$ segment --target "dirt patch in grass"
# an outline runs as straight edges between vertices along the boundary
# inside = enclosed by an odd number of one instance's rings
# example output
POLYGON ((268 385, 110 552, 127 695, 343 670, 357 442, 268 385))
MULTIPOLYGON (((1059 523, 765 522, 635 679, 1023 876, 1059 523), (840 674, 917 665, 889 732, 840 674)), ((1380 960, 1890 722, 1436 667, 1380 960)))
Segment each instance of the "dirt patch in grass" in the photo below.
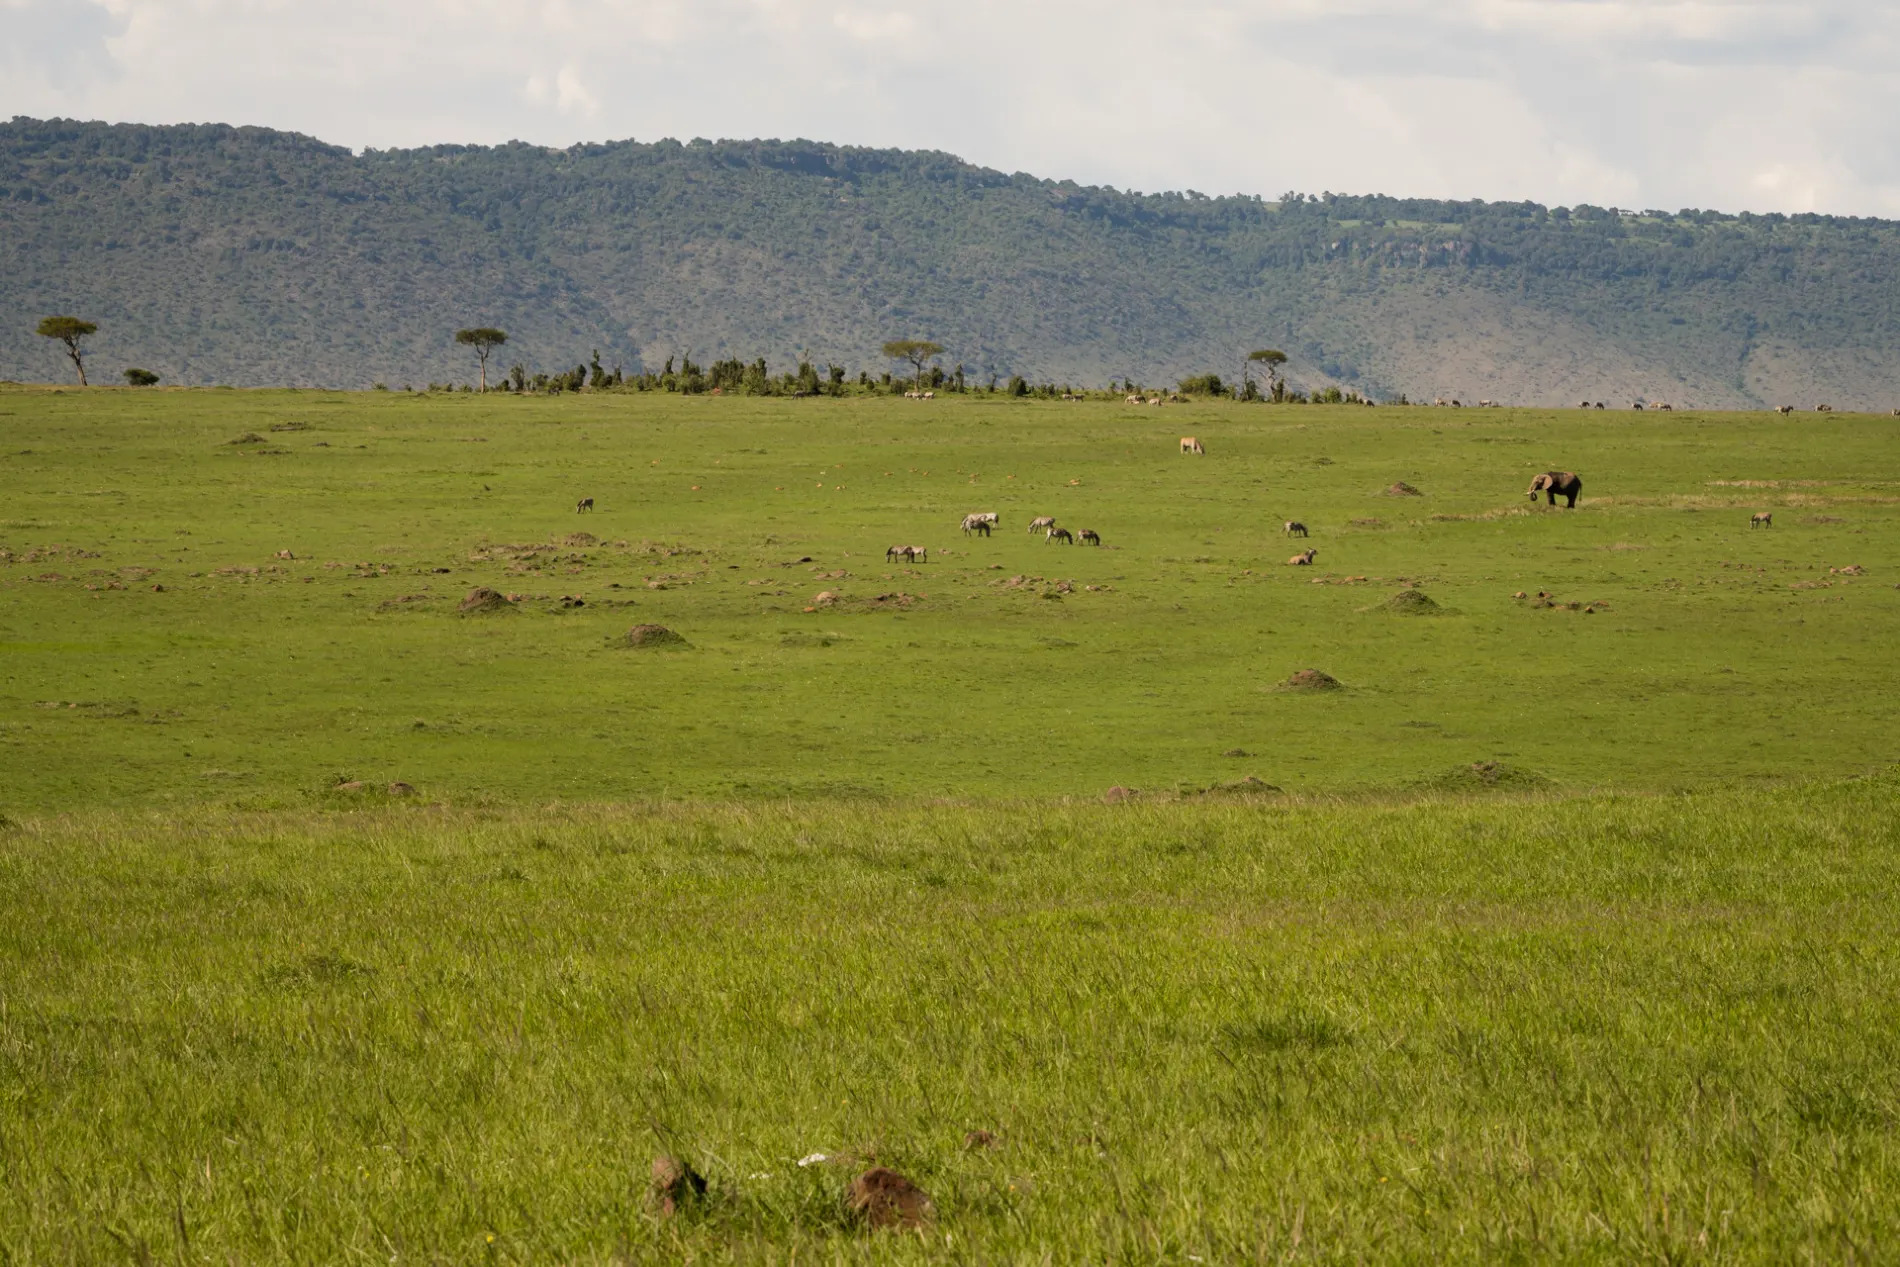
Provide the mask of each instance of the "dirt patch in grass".
POLYGON ((1293 692, 1325 692, 1344 690, 1344 684, 1329 674, 1319 670, 1310 668, 1297 671, 1275 686, 1275 690, 1293 692))
POLYGON ((1423 496, 1421 490, 1403 481, 1397 481, 1383 490, 1383 495, 1390 496, 1423 496))
POLYGON ((662 647, 669 646, 682 647, 687 645, 687 640, 681 635, 661 625, 648 623, 634 625, 625 636, 626 645, 633 647, 662 647))

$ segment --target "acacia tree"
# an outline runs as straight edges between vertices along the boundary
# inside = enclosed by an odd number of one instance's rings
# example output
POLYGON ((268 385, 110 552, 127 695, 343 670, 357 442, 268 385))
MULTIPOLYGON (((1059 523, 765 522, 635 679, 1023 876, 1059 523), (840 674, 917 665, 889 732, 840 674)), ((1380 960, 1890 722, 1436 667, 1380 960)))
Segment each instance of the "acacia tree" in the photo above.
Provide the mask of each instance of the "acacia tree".
POLYGON ((911 364, 914 370, 914 381, 920 391, 925 365, 944 351, 943 347, 933 342, 922 340, 897 340, 884 343, 882 353, 888 358, 905 361, 911 364))
POLYGON ((1278 386, 1279 369, 1288 359, 1285 353, 1276 349, 1259 349, 1249 353, 1246 359, 1250 370, 1256 364, 1264 368, 1268 382, 1269 394, 1273 399, 1279 399, 1278 386))
POLYGON ((486 362, 491 352, 497 347, 506 343, 507 335, 500 329, 489 327, 461 329, 455 335, 456 343, 474 348, 480 368, 480 390, 486 392, 486 362))
POLYGON ((66 353, 74 365, 80 386, 87 386, 87 380, 83 359, 85 353, 80 341, 97 332, 97 324, 71 316, 48 316, 38 324, 37 333, 42 336, 59 341, 65 346, 66 353))

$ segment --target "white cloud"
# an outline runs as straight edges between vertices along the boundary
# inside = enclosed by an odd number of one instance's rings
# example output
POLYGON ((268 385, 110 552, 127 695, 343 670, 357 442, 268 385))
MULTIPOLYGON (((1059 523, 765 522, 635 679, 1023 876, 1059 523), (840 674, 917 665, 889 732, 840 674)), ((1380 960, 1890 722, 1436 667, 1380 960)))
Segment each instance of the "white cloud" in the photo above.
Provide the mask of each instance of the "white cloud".
POLYGON ((319 7, 282 0, 0 0, 0 112, 164 122, 218 120, 290 128, 356 147, 468 142, 778 136, 948 150, 985 165, 1126 187, 1276 194, 1288 188, 1664 207, 1691 206, 1900 214, 1900 82, 1886 70, 1900 51, 1900 11, 1847 0, 1018 0, 333 0, 319 7))

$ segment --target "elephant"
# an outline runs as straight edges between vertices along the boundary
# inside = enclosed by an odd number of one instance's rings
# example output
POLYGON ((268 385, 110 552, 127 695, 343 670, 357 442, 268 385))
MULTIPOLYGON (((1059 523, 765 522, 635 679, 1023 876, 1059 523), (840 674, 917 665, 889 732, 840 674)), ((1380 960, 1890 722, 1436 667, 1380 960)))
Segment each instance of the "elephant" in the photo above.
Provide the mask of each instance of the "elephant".
POLYGON ((1566 496, 1568 508, 1574 508, 1582 487, 1580 477, 1570 472, 1550 471, 1537 475, 1532 481, 1528 490, 1528 497, 1535 502, 1540 493, 1546 494, 1550 505, 1554 506, 1558 495, 1566 496))

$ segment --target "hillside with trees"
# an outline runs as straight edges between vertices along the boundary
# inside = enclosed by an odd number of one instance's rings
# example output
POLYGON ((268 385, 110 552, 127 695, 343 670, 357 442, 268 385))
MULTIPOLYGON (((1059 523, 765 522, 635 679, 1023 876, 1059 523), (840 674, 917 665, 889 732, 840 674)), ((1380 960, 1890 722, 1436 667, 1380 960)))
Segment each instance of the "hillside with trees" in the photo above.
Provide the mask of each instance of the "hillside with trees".
POLYGON ((984 169, 940 153, 859 149, 796 141, 456 146, 361 153, 258 127, 117 125, 21 119, 0 126, 0 378, 47 380, 70 376, 59 345, 35 332, 48 315, 69 314, 99 327, 86 346, 96 382, 142 366, 168 383, 392 385, 477 378, 476 354, 457 331, 506 331, 487 370, 568 371, 580 363, 656 371, 666 359, 887 370, 886 342, 928 339, 975 381, 1169 382, 1210 371, 1236 382, 1252 350, 1284 349, 1286 382, 1306 390, 1331 384, 1377 396, 1572 404, 1582 399, 1736 407, 1786 402, 1886 409, 1900 400, 1900 224, 1861 218, 1646 211, 1323 194, 1267 200, 1182 193, 1145 195, 984 169))

